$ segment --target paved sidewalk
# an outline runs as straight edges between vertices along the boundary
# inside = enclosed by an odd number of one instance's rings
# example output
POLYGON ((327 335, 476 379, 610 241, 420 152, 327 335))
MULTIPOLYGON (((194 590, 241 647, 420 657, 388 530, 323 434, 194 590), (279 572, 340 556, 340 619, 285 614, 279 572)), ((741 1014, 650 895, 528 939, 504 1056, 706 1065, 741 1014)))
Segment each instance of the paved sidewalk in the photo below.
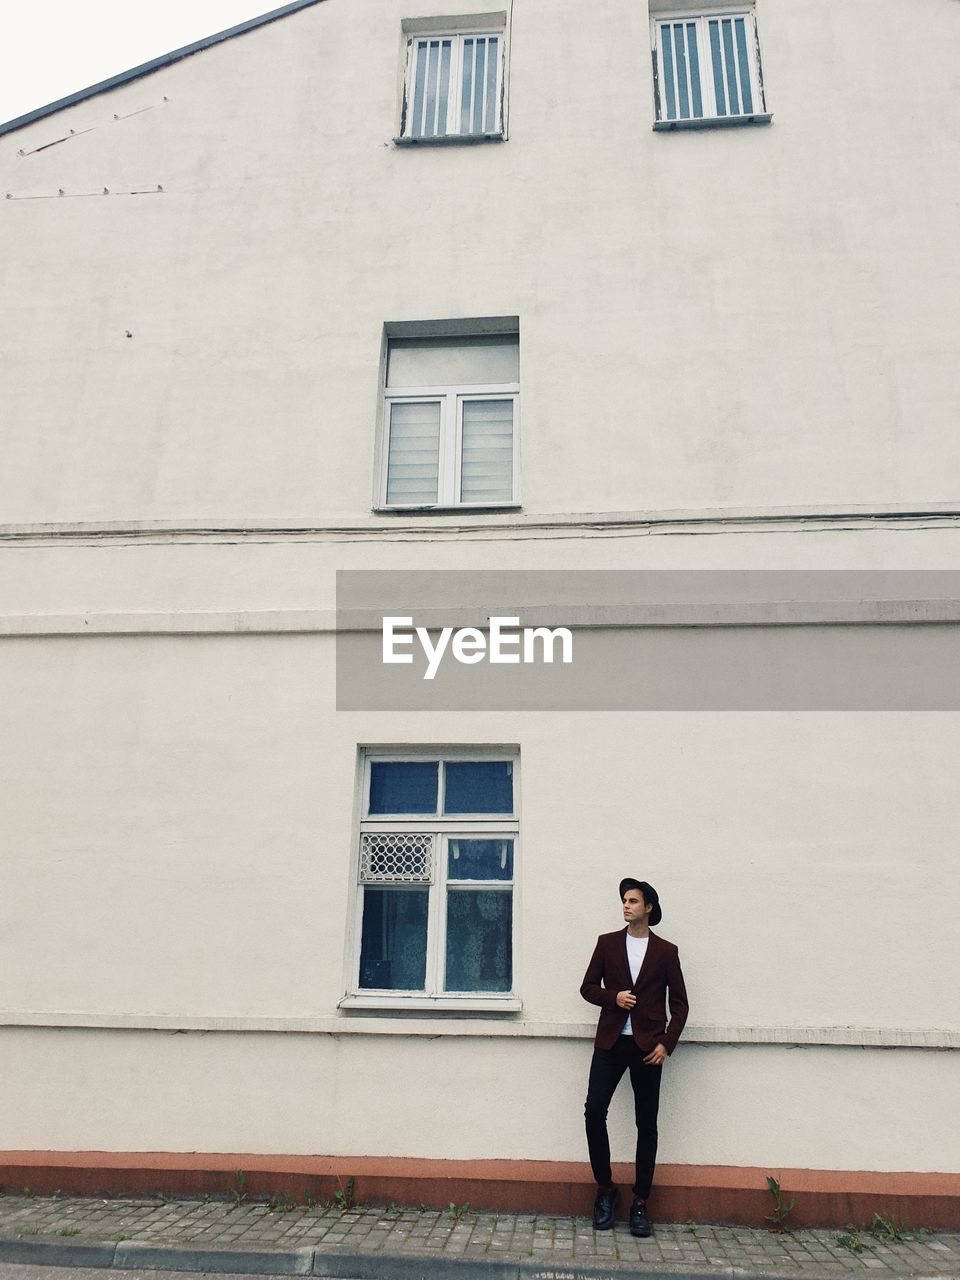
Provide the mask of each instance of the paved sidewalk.
POLYGON ((803 1230, 781 1234, 751 1228, 659 1223, 651 1240, 635 1240, 621 1222, 611 1232, 595 1233, 589 1219, 471 1212, 468 1208, 447 1210, 299 1205, 283 1199, 268 1203, 248 1201, 238 1194, 239 1203, 210 1200, 48 1198, 0 1195, 0 1261, 57 1265, 236 1273, 293 1274, 397 1280, 417 1277, 504 1280, 562 1280, 633 1274, 680 1276, 737 1275, 806 1278, 877 1275, 889 1277, 960 1277, 960 1234, 905 1233, 902 1239, 881 1239, 869 1231, 803 1230))

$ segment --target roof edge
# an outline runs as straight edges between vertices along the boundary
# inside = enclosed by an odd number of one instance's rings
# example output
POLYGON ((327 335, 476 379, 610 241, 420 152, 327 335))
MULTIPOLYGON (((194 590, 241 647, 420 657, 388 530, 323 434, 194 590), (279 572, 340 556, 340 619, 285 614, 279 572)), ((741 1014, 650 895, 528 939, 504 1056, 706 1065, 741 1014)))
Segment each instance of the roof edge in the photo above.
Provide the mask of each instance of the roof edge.
POLYGON ((323 2, 323 0, 291 0, 278 8, 160 56, 24 114, 0 125, 0 136, 10 133, 78 103, 136 80, 201 51, 287 16, 292 13, 323 2))

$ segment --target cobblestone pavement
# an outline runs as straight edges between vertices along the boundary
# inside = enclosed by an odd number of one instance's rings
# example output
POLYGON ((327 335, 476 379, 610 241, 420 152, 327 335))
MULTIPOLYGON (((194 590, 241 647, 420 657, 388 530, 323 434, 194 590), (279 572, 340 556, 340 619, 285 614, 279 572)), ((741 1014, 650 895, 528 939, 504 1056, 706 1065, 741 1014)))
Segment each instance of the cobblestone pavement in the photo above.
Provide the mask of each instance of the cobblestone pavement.
MULTIPOLYGON (((398 1263, 423 1259, 423 1275, 455 1276, 457 1259, 485 1263, 522 1262, 522 1274, 541 1277, 635 1273, 844 1277, 871 1273, 900 1277, 960 1277, 960 1234, 909 1232, 900 1239, 881 1239, 867 1230, 801 1230, 780 1234, 758 1229, 693 1224, 656 1224, 653 1239, 635 1240, 621 1222, 611 1232, 595 1233, 588 1218, 486 1213, 360 1206, 342 1213, 337 1205, 295 1205, 282 1199, 269 1203, 150 1199, 107 1199, 0 1195, 0 1256, 14 1262, 17 1249, 32 1248, 54 1258, 48 1246, 59 1246, 63 1265, 83 1265, 61 1246, 91 1242, 140 1242, 178 1248, 169 1265, 183 1269, 182 1250, 225 1251, 241 1262, 243 1251, 274 1252, 290 1264, 276 1268, 319 1274, 366 1275, 399 1275, 398 1263), (358 1262, 354 1271, 334 1269, 335 1257, 343 1267, 346 1254, 358 1262), (295 1267, 289 1258, 297 1250, 295 1267)), ((198 1265, 196 1270, 253 1270, 253 1266, 198 1265)), ((111 1266, 124 1266, 120 1247, 111 1266)), ((165 1266, 145 1259, 142 1266, 165 1266)))

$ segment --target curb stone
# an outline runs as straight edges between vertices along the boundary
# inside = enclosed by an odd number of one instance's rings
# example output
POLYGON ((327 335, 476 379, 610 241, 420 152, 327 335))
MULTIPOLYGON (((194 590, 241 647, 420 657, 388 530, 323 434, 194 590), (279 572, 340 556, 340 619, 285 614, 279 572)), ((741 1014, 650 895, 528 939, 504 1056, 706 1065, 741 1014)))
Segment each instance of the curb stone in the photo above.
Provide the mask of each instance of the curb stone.
POLYGON ((63 1243, 30 1237, 26 1238, 19 1237, 10 1239, 0 1239, 0 1261, 16 1263, 71 1267, 112 1268, 118 1245, 112 1242, 78 1241, 63 1243))
MULTIPOLYGON (((709 1271, 692 1271, 661 1263, 641 1273, 635 1264, 568 1265, 563 1263, 452 1258, 444 1255, 392 1255, 339 1252, 311 1247, 288 1249, 202 1248, 131 1240, 116 1243, 89 1241, 57 1242, 23 1237, 0 1239, 0 1262, 25 1263, 41 1266, 127 1270, 148 1270, 244 1275, 310 1275, 330 1280, 541 1280, 620 1280, 624 1277, 645 1274, 652 1280, 717 1280, 721 1278, 760 1280, 781 1280, 776 1277, 734 1267, 717 1268, 709 1271)), ((790 1280, 822 1280, 822 1273, 791 1271, 790 1280)), ((834 1276, 832 1280, 848 1280, 853 1272, 834 1276)))
POLYGON ((233 1274, 280 1275, 309 1275, 314 1264, 314 1247, 263 1249, 223 1246, 212 1248, 157 1244, 146 1241, 131 1240, 117 1244, 112 1267, 133 1270, 150 1269, 176 1271, 196 1271, 233 1274))
MULTIPOLYGON (((808 1269, 755 1271, 750 1268, 730 1264, 692 1271, 687 1264, 650 1259, 650 1264, 593 1259, 583 1262, 522 1258, 465 1258, 436 1253, 425 1254, 353 1252, 316 1246, 258 1248, 224 1245, 217 1247, 160 1243, 142 1239, 114 1242, 88 1238, 68 1241, 34 1236, 0 1237, 0 1261, 43 1266, 134 1271, 201 1272, 225 1275, 315 1276, 330 1280, 624 1280, 628 1277, 645 1277, 649 1280, 784 1280, 824 1280, 824 1271, 808 1269)), ((830 1280, 865 1280, 866 1268, 830 1270, 830 1280)), ((911 1280, 945 1280, 949 1276, 960 1278, 960 1269, 949 1272, 911 1273, 911 1280)), ((894 1280, 895 1274, 884 1268, 888 1280, 894 1280)))

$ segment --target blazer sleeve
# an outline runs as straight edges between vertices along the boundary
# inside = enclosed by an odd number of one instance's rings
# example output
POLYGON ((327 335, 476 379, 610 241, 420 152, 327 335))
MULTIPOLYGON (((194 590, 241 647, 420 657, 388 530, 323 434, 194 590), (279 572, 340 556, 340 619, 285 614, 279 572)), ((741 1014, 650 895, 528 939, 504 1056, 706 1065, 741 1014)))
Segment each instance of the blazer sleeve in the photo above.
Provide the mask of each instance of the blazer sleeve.
POLYGON ((601 981, 604 976, 604 954, 605 950, 602 938, 599 938, 587 968, 580 990, 581 996, 587 1001, 602 1008, 615 1008, 617 992, 601 985, 601 981))
POLYGON ((668 1001, 670 1013, 670 1019, 662 1042, 668 1054, 672 1053, 679 1039, 688 1015, 688 1007, 687 996, 677 948, 673 947, 671 951, 667 967, 668 1001))

